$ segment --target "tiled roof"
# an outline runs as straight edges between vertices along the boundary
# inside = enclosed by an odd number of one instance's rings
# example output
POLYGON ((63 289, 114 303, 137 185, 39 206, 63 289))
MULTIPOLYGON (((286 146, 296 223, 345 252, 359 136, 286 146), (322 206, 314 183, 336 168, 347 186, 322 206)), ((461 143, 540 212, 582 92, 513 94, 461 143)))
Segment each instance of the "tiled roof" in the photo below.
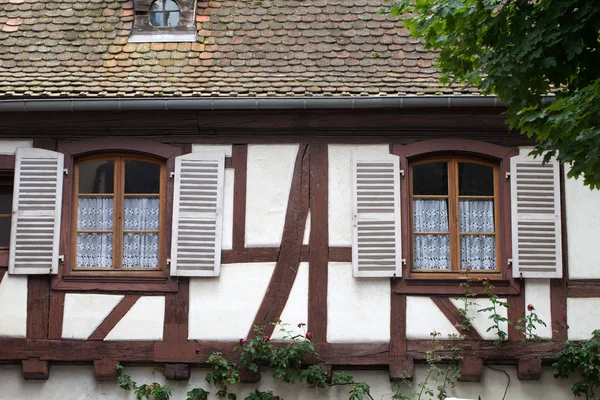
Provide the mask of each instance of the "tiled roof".
POLYGON ((456 94, 465 93, 465 89, 444 87, 438 82, 436 71, 432 64, 435 54, 424 49, 397 20, 378 14, 382 0, 198 0, 197 39, 195 43, 128 43, 134 13, 132 0, 3 0, 0 4, 0 97, 66 96, 71 97, 124 96, 379 96, 456 94))

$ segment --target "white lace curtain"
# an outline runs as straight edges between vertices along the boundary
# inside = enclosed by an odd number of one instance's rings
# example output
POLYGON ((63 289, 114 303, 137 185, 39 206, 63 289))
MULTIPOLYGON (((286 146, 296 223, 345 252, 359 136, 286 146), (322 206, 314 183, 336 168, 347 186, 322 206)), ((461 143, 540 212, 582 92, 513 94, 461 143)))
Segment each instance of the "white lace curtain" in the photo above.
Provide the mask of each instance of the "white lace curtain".
MULTIPOLYGON (((152 268, 158 267, 158 232, 126 232, 123 238, 123 254, 122 267, 127 268, 135 267, 152 268)), ((78 233, 77 244, 77 267, 95 267, 108 268, 117 267, 113 262, 113 233, 78 233)), ((159 197, 126 197, 124 203, 124 231, 159 231, 159 197)), ((99 197, 79 197, 78 202, 78 230, 113 230, 114 210, 113 198, 99 197)))
MULTIPOLYGON (((434 232, 438 234, 414 234, 414 267, 421 270, 428 269, 433 270, 450 269, 450 244, 449 235, 438 233, 449 232, 447 199, 414 199, 413 207, 414 232, 434 232)), ((485 270, 496 268, 495 250, 495 235, 461 235, 460 243, 461 269, 485 270)), ((459 219, 461 232, 494 232, 493 200, 459 200, 459 219)))

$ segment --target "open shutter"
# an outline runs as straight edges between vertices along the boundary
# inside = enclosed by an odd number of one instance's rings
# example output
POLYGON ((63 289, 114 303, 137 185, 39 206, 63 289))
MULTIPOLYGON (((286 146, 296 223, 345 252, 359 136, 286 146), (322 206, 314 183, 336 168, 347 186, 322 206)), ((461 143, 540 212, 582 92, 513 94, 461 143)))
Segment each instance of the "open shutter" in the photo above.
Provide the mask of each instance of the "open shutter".
POLYGON ((13 201, 13 213, 11 229, 9 264, 9 274, 56 274, 58 270, 58 257, 63 179, 64 157, 61 153, 35 148, 17 148, 16 154, 13 201))
POLYGON ((561 224, 559 165, 558 161, 552 161, 546 164, 542 164, 542 158, 533 158, 527 155, 519 155, 511 158, 511 190, 513 269, 513 277, 538 278, 562 278, 561 224))
POLYGON ((401 256, 400 211, 399 158, 391 156, 383 160, 364 160, 354 156, 353 163, 353 187, 354 209, 352 258, 353 262, 353 273, 355 277, 386 277, 401 276, 402 271, 401 256))
POLYGON ((224 174, 224 152, 199 152, 176 157, 173 221, 173 231, 171 257, 171 275, 182 276, 218 276, 220 271, 224 174))

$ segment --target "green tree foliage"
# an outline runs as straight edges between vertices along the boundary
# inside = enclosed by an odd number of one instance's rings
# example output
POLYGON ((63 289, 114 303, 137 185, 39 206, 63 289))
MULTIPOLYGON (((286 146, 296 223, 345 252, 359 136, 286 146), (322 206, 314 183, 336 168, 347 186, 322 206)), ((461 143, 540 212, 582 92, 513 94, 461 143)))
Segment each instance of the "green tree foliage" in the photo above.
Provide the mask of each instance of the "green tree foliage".
POLYGON ((599 50, 600 14, 600 1, 596 0, 384 0, 387 4, 386 11, 395 16, 404 16, 404 22, 413 35, 423 37, 426 48, 439 51, 437 62, 442 82, 464 84, 479 88, 485 94, 495 94, 508 105, 508 121, 511 127, 535 138, 537 145, 534 153, 539 154, 549 150, 548 159, 557 149, 559 161, 571 164, 569 176, 576 177, 583 176, 585 184, 593 188, 600 188, 600 58, 599 50))

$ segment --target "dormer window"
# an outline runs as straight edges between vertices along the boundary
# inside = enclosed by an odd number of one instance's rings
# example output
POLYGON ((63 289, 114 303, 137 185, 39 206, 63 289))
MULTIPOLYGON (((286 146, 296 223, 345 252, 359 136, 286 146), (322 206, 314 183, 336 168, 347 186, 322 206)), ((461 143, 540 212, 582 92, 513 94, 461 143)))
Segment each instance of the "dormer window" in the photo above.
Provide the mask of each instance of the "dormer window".
POLYGON ((196 41, 196 0, 136 0, 134 3, 135 10, 134 23, 129 41, 130 43, 149 42, 192 42, 196 41))
POLYGON ((162 26, 177 26, 179 22, 179 17, 180 15, 179 8, 176 2, 172 0, 155 0, 150 7, 150 24, 157 27, 162 26))

